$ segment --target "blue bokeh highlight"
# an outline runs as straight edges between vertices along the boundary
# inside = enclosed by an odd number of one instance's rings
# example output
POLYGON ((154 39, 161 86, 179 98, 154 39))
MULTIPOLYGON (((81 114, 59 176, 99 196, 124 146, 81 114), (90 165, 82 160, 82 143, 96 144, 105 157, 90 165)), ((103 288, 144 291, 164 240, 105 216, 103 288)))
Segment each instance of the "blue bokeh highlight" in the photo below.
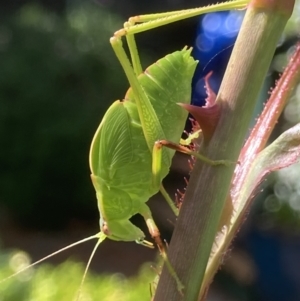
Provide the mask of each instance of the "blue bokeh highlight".
POLYGON ((205 104, 206 92, 204 86, 204 78, 210 71, 214 71, 210 79, 210 84, 215 93, 219 88, 234 44, 244 15, 244 11, 233 11, 229 12, 223 12, 211 13, 201 17, 198 25, 197 34, 193 50, 193 57, 200 61, 196 70, 192 85, 192 103, 201 106, 205 104))

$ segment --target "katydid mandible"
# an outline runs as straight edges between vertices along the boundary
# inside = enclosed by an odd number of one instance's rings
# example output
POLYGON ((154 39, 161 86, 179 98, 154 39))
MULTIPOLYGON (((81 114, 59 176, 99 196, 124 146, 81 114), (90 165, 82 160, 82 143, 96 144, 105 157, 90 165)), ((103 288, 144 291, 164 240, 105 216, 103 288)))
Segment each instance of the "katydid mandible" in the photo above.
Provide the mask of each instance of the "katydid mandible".
MULTIPOLYGON (((163 13, 137 16, 131 18, 124 24, 124 28, 116 32, 110 41, 115 52, 126 74, 130 87, 122 101, 118 100, 113 103, 105 114, 94 136, 91 146, 89 158, 92 182, 95 188, 100 216, 100 232, 94 235, 72 244, 53 253, 30 265, 35 265, 60 252, 86 241, 96 238, 98 241, 91 255, 82 280, 83 281, 92 258, 98 246, 106 237, 118 241, 134 241, 145 246, 152 247, 152 243, 145 241, 143 232, 129 221, 132 216, 138 213, 144 217, 150 233, 158 245, 168 267, 177 282, 178 288, 183 289, 165 254, 164 248, 150 210, 146 203, 151 196, 161 191, 176 215, 178 211, 168 196, 161 183, 163 179, 169 172, 172 159, 176 150, 191 154, 213 165, 229 163, 223 160, 213 161, 191 151, 187 147, 178 146, 188 113, 177 103, 190 104, 191 82, 197 62, 190 55, 191 49, 186 48, 168 55, 149 67, 143 72, 135 43, 134 34, 205 13, 233 9, 244 9, 249 0, 236 0, 206 7, 163 13), (123 48, 121 38, 126 36, 131 58, 130 62, 123 48)), ((27 267, 5 279, 6 280, 30 267, 27 267)))

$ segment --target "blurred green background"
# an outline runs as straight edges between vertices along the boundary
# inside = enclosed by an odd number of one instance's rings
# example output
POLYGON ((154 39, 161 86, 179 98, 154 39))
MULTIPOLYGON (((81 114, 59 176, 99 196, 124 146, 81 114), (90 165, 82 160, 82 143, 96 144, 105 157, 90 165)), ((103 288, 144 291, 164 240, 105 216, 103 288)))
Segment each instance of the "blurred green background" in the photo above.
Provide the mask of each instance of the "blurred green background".
POLYGON ((126 81, 113 54, 108 41, 110 36, 116 27, 118 18, 92 3, 85 3, 87 5, 71 8, 63 16, 50 11, 37 4, 26 4, 11 15, 6 15, 1 18, 0 33, 0 115, 0 132, 2 143, 0 159, 1 169, 0 179, 1 187, 0 198, 1 206, 22 225, 47 229, 59 229, 66 226, 71 218, 91 219, 97 216, 96 204, 89 178, 88 155, 90 142, 103 114, 112 101, 123 95, 126 87, 126 81))

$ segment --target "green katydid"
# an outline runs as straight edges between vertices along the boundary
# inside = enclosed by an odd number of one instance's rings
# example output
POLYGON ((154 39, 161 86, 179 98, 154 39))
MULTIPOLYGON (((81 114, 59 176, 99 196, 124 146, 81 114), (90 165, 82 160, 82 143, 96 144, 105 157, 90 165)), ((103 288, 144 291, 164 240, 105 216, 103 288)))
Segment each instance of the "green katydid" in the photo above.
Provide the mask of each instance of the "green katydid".
MULTIPOLYGON (((145 204, 151 196, 161 191, 176 214, 178 210, 171 201, 161 183, 163 179, 169 172, 172 159, 176 150, 193 155, 210 164, 227 164, 223 160, 213 161, 193 152, 188 148, 179 145, 188 113, 177 103, 190 104, 191 82, 197 62, 190 55, 191 49, 186 48, 168 55, 149 67, 143 72, 135 43, 134 34, 205 13, 223 10, 244 8, 249 0, 236 0, 206 7, 179 11, 139 16, 131 18, 124 24, 124 28, 116 32, 110 41, 117 57, 121 63, 131 87, 128 91, 123 101, 116 100, 110 107, 104 116, 96 132, 91 145, 89 161, 92 181, 96 191, 100 216, 100 232, 66 247, 32 264, 33 266, 58 253, 95 237, 98 241, 90 257, 82 282, 87 271, 92 258, 98 246, 106 237, 118 241, 134 241, 145 246, 153 247, 152 243, 145 241, 143 232, 129 221, 132 216, 138 213, 143 216, 150 232, 161 252, 170 271, 176 279, 179 290, 183 288, 166 256, 163 245, 160 238, 159 231, 154 222, 149 207, 145 204), (131 58, 130 62, 123 48, 121 38, 126 36, 131 58)), ((9 277, 10 278, 24 270, 24 269, 9 277)))

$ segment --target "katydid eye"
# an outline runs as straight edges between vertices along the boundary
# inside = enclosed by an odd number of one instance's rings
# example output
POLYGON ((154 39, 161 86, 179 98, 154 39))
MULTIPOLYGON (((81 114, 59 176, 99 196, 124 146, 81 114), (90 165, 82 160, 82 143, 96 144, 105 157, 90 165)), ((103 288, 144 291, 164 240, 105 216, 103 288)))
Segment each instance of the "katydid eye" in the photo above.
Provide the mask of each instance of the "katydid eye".
POLYGON ((143 244, 144 240, 144 238, 140 238, 136 240, 136 243, 139 244, 143 244))
POLYGON ((110 234, 110 232, 106 222, 103 222, 102 227, 102 231, 105 235, 109 236, 110 234))

